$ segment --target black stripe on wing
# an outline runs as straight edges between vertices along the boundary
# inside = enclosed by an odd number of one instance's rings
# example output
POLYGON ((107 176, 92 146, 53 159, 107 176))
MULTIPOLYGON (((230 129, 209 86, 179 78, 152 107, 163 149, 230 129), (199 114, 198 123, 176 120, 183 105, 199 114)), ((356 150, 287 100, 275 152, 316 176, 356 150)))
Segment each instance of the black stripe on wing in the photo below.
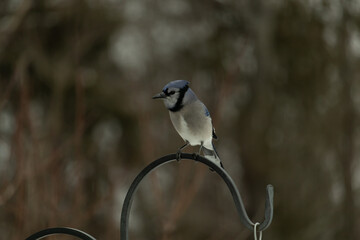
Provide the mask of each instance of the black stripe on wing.
POLYGON ((213 139, 217 140, 218 138, 215 132, 215 130, 213 127, 212 134, 213 139))

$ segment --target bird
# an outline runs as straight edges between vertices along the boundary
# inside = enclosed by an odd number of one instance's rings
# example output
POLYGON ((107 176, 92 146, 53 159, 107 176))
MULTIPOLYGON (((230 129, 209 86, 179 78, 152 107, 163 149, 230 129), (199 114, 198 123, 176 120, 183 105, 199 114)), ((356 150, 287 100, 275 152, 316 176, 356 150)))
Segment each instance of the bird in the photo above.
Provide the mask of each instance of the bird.
POLYGON ((198 154, 200 155, 202 150, 204 157, 221 167, 224 168, 222 163, 216 150, 213 143, 213 139, 217 139, 217 138, 210 114, 204 103, 200 101, 196 95, 189 86, 189 82, 185 80, 174 80, 165 85, 161 92, 151 97, 154 99, 162 99, 166 107, 169 111, 171 121, 175 129, 185 142, 186 143, 177 150, 177 160, 180 160, 181 151, 188 146, 200 146, 198 154))

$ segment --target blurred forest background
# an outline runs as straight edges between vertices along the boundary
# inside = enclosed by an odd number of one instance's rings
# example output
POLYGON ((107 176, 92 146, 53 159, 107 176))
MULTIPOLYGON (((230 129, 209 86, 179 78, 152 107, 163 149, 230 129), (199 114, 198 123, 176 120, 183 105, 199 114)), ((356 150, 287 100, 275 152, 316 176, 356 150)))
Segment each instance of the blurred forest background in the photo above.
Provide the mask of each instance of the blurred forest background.
MULTIPOLYGON (((1 0, 0 5, 0 234, 2 239, 23 239, 33 233, 48 227, 65 226, 81 229, 99 239, 119 239, 120 212, 125 195, 133 179, 147 164, 164 155, 173 153, 184 143, 172 127, 168 114, 162 103, 151 99, 168 81, 185 78, 210 111, 219 139, 215 144, 227 170, 237 184, 251 219, 259 222, 263 220, 266 184, 271 183, 275 188, 275 213, 272 225, 264 233, 264 239, 360 239, 360 4, 360 0, 197 0, 121 0, 26 0, 1 0)), ((130 218, 130 239, 143 240, 186 240, 253 239, 252 233, 241 224, 230 194, 222 180, 204 165, 189 161, 165 165, 146 178, 136 194, 130 218)), ((199 148, 188 148, 186 152, 194 152, 199 148)))

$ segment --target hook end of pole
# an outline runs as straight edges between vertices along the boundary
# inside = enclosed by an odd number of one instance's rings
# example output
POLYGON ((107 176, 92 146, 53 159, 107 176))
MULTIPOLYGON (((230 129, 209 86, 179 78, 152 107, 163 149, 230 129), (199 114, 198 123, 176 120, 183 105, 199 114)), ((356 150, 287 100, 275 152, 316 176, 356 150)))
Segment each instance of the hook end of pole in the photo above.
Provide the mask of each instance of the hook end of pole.
POLYGON ((262 231, 269 227, 270 223, 271 224, 273 217, 273 208, 274 188, 271 184, 268 184, 266 188, 266 193, 265 212, 265 219, 263 223, 259 226, 259 231, 262 231))
POLYGON ((274 195, 274 189, 273 185, 269 184, 268 184, 266 188, 267 192, 267 194, 271 200, 273 199, 274 195))

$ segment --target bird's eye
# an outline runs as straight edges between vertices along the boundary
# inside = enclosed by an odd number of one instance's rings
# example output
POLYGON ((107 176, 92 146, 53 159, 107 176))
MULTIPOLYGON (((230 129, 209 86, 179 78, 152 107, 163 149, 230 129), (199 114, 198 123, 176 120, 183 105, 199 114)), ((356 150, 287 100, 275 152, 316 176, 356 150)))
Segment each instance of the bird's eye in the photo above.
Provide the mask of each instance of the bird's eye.
POLYGON ((175 92, 176 91, 171 91, 170 90, 169 95, 173 95, 175 92))

